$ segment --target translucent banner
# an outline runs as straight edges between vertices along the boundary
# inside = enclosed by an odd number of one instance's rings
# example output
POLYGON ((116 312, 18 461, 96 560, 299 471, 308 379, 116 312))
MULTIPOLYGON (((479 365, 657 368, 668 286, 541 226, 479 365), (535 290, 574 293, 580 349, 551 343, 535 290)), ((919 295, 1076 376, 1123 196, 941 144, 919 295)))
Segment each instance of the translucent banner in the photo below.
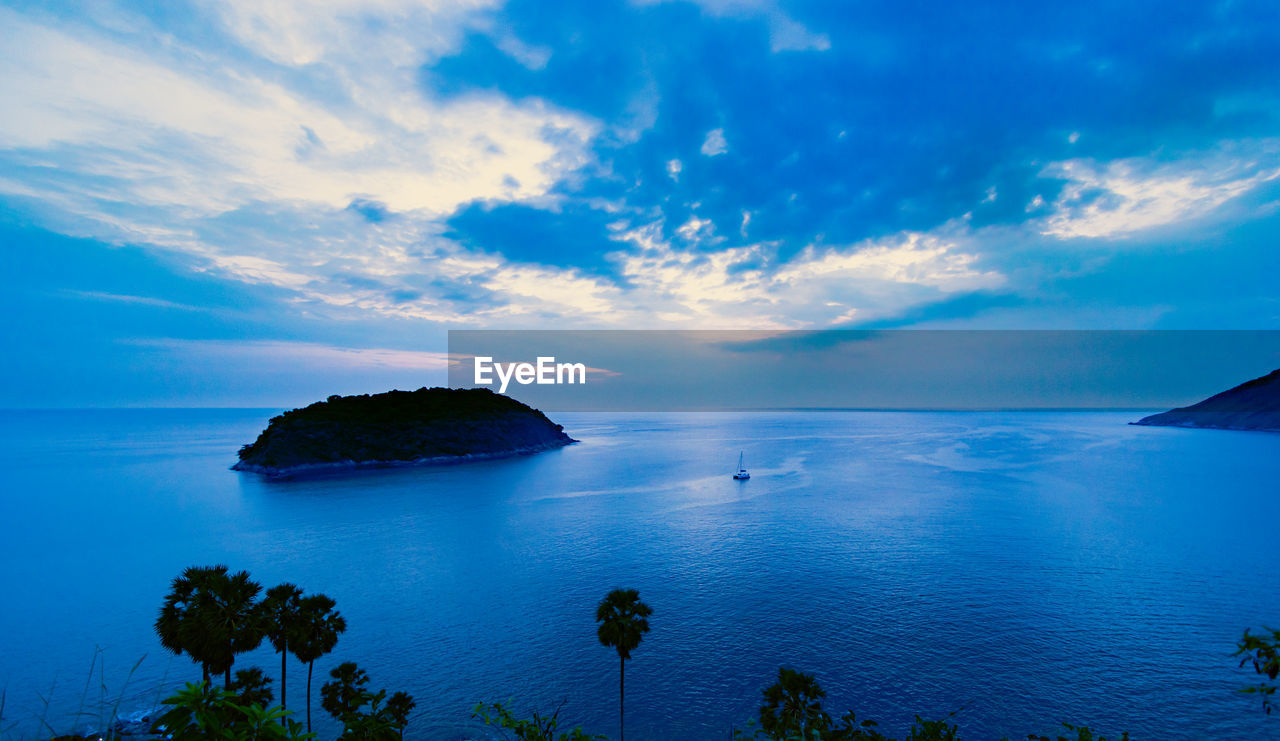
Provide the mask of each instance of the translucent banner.
POLYGON ((449 385, 456 388, 486 387, 548 411, 694 411, 784 409, 1162 409, 1188 404, 1280 368, 1280 331, 957 331, 953 330, 797 331, 535 331, 463 330, 449 332, 449 385))

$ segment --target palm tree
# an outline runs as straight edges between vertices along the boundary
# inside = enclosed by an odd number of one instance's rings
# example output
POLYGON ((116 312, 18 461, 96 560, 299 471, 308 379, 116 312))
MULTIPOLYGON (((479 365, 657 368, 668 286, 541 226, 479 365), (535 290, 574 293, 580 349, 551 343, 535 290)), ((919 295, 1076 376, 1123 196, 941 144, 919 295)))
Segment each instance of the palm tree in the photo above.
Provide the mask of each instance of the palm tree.
POLYGON ((173 580, 170 593, 166 597, 153 627, 163 647, 176 655, 188 654, 193 662, 201 664, 204 682, 208 683, 211 675, 210 664, 213 659, 213 648, 208 636, 201 634, 195 628, 199 606, 205 601, 197 596, 212 590, 212 582, 219 573, 225 574, 226 567, 189 567, 181 575, 173 580))
POLYGON ((633 589, 614 589, 598 605, 596 619, 599 624, 597 634, 601 645, 614 647, 620 659, 620 730, 619 741, 623 741, 624 723, 624 685, 625 663, 630 657, 630 652, 638 646, 644 633, 649 631, 647 617, 652 614, 652 609, 639 600, 638 590, 633 589))
POLYGON ((369 680, 367 672, 353 662, 344 662, 329 672, 334 681, 325 683, 321 688, 322 706, 333 718, 345 722, 348 716, 354 714, 372 698, 373 694, 365 688, 369 680))
POLYGON ((225 673, 224 687, 231 687, 231 669, 236 655, 255 649, 262 641, 261 620, 255 600, 262 587, 250 579, 247 572, 229 573, 225 564, 210 567, 190 567, 174 580, 155 624, 155 630, 163 646, 176 655, 189 654, 193 660, 201 664, 206 682, 213 673, 225 673))
POLYGON ((263 639, 262 622, 257 597, 262 590, 261 585, 250 580, 248 572, 243 571, 227 576, 224 570, 224 577, 218 580, 212 597, 208 628, 220 643, 219 664, 225 674, 224 687, 230 688, 232 681, 232 667, 236 655, 254 650, 260 645, 263 639))
POLYGON ((763 691, 764 703, 760 709, 760 727, 774 738, 808 738, 811 730, 823 733, 831 727, 831 718, 822 708, 821 702, 825 695, 814 676, 790 669, 780 667, 777 682, 763 691))
POLYGON ((298 614, 299 618, 298 629, 293 638, 291 651, 297 659, 308 665, 307 691, 306 704, 308 733, 311 733, 311 689, 314 661, 331 651, 337 643, 338 637, 346 628, 346 621, 334 608, 336 604, 334 600, 322 594, 300 598, 298 614))
POLYGON ((264 620, 264 628, 266 636, 274 648, 281 656, 281 709, 287 708, 286 675, 290 636, 296 633, 300 626, 300 603, 303 593, 295 584, 283 583, 268 590, 261 606, 264 620))
POLYGON ((273 694, 270 685, 272 680, 259 668, 251 667, 247 669, 236 670, 233 683, 230 689, 235 693, 237 703, 244 706, 259 705, 264 708, 270 707, 273 699, 273 694))

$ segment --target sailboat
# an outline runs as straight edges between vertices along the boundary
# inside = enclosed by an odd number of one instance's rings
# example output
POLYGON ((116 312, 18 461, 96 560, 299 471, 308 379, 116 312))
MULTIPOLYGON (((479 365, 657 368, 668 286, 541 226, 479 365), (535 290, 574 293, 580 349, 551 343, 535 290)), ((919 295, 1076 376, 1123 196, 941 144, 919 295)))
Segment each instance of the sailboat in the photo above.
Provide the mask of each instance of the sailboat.
POLYGON ((733 474, 733 478, 737 480, 747 480, 750 478, 750 474, 745 468, 743 464, 743 454, 741 451, 740 454, 737 473, 733 474))

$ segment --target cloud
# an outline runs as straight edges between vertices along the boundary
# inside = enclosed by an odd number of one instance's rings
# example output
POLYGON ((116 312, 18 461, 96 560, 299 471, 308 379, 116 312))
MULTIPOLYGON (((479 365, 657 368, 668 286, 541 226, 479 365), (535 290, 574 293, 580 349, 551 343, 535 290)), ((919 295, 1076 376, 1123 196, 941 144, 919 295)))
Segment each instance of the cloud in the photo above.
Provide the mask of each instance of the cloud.
POLYGON ((170 301, 153 297, 114 293, 99 291, 87 291, 66 289, 60 292, 70 296, 92 300, 103 301, 185 311, 201 312, 209 310, 202 307, 170 301))
POLYGON ((621 233, 618 238, 634 249, 614 255, 632 288, 627 299, 653 308, 653 315, 665 323, 710 328, 770 328, 828 326, 858 317, 888 316, 910 306, 937 300, 942 296, 997 287, 1006 283, 1002 273, 977 267, 976 238, 963 224, 950 224, 936 233, 912 233, 845 246, 809 246, 785 262, 778 259, 777 244, 762 243, 708 253, 677 249, 663 239, 659 223, 621 233))
POLYGON ((354 348, 307 342, 231 340, 197 340, 162 338, 158 339, 132 340, 128 344, 178 353, 189 359, 215 359, 219 362, 240 366, 276 366, 293 364, 337 370, 366 370, 389 369, 431 371, 448 370, 448 353, 378 348, 354 348))
POLYGON ((714 235, 714 223, 707 219, 702 219, 696 216, 690 216, 689 220, 676 229, 677 234, 685 240, 690 242, 694 242, 709 239, 714 235))
MULTIPOLYGON (((775 0, 689 0, 713 17, 725 17, 762 19, 768 24, 771 52, 795 51, 828 51, 831 46, 830 38, 824 33, 815 33, 783 11, 775 0)), ((654 4, 671 0, 634 0, 639 4, 654 4)))
MULTIPOLYGON (((192 245, 199 222, 267 202, 330 209, 376 203, 382 211, 437 218, 475 199, 521 201, 539 198, 591 159, 587 147, 600 128, 596 122, 533 98, 515 102, 494 94, 440 102, 424 95, 401 66, 448 47, 465 15, 452 4, 435 16, 430 6, 408 3, 331 2, 334 19, 307 4, 217 5, 233 36, 269 60, 301 68, 295 75, 277 75, 268 64, 215 50, 189 48, 143 25, 129 44, 100 29, 27 17, 0 9, 0 98, 0 192, 38 200, 64 222, 77 222, 81 234, 105 239, 146 241, 181 250, 218 253, 220 244, 192 245)), ((254 234, 244 234, 235 249, 257 242, 254 234)), ((232 254, 225 259, 244 265, 243 254, 232 254)))
POLYGON ((776 281, 795 287, 804 286, 811 289, 817 282, 872 281, 933 287, 944 293, 979 290, 999 286, 1006 280, 997 271, 982 271, 974 268, 978 258, 975 253, 963 251, 959 240, 943 235, 909 232, 889 239, 870 241, 848 248, 826 248, 808 247, 775 276, 776 281))
POLYGON ((701 147, 701 153, 706 156, 714 156, 726 153, 729 149, 722 128, 717 128, 708 132, 701 147))
POLYGON ((466 27, 483 25, 477 13, 501 4, 496 0, 465 0, 445 2, 438 0, 275 0, 267 4, 250 0, 205 0, 204 4, 221 19, 227 30, 245 46, 266 58, 284 65, 299 67, 340 59, 349 64, 353 60, 373 60, 399 67, 406 67, 440 55, 456 47, 466 27))
POLYGON ((769 13, 771 48, 773 52, 792 51, 826 51, 830 49, 831 43, 829 38, 826 34, 813 32, 800 23, 794 20, 777 9, 773 9, 769 13))
POLYGON ((1173 161, 1163 161, 1152 158, 1130 158, 1104 163, 1086 159, 1075 159, 1050 164, 1041 175, 1067 181, 1043 226, 1043 233, 1062 238, 1095 238, 1128 236, 1137 232, 1201 218, 1228 202, 1280 176, 1280 140, 1221 144, 1217 149, 1188 155, 1173 161))
POLYGON ((529 317, 540 320, 566 318, 598 318, 607 322, 614 312, 620 289, 600 279, 583 276, 577 271, 516 264, 509 264, 501 267, 482 279, 485 288, 504 297, 504 306, 493 313, 506 318, 529 317))
POLYGON ((60 162, 57 173, 39 173, 32 185, 72 195, 87 177, 96 181, 93 200, 180 208, 194 217, 226 212, 257 200, 304 201, 342 208, 357 197, 380 201, 393 211, 451 212, 460 204, 477 198, 520 199, 536 197, 585 160, 584 147, 597 130, 593 123, 533 100, 517 104, 496 97, 437 103, 405 91, 404 98, 370 100, 356 112, 319 101, 267 79, 224 68, 210 74, 182 71, 106 40, 72 37, 0 10, 8 53, 0 70, 0 92, 8 103, 0 117, 0 141, 10 162, 22 165, 52 156, 60 162))

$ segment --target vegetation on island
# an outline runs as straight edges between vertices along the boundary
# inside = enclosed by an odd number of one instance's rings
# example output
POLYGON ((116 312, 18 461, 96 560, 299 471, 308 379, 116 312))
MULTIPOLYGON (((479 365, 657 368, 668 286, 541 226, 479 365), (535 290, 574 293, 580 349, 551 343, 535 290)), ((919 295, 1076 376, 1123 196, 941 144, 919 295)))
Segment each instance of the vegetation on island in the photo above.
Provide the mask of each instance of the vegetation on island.
MULTIPOLYGON (((311 725, 311 674, 316 660, 332 652, 347 626, 333 599, 321 594, 307 594, 295 584, 283 583, 265 591, 245 573, 218 566, 188 568, 173 581, 153 626, 163 646, 176 655, 185 655, 201 668, 202 681, 189 683, 163 701, 164 710, 148 727, 153 737, 178 741, 302 741, 318 738, 311 725), (284 691, 288 654, 308 665, 305 724, 285 707, 284 691), (275 705, 271 678, 259 667, 236 668, 236 657, 259 647, 266 640, 281 657, 281 702, 275 705)), ((824 706, 826 695, 814 675, 789 667, 780 667, 774 682, 763 690, 757 715, 741 728, 727 729, 732 741, 893 741, 872 720, 858 719, 852 710, 835 717, 824 706)), ((337 741, 403 741, 416 701, 405 692, 371 691, 369 675, 354 662, 343 662, 329 672, 330 679, 320 687, 321 708, 342 725, 337 741)), ((625 665, 650 629, 649 619, 654 613, 635 589, 614 589, 596 606, 597 640, 619 656, 619 741, 625 732, 625 665)), ((515 712, 510 702, 479 703, 473 709, 472 718, 516 741, 602 741, 608 738, 576 726, 561 731, 563 702, 548 715, 534 709, 530 715, 515 712)), ((1268 628, 1258 635, 1246 629, 1236 648, 1241 667, 1251 667, 1262 680, 1239 691, 1260 694, 1265 712, 1271 714, 1280 668, 1280 631, 1268 628)), ((939 719, 916 718, 901 741, 960 741, 960 727, 952 721, 958 711, 939 719)), ((1055 735, 1025 734, 1027 741, 1129 741, 1129 735, 1102 736, 1090 727, 1062 723, 1055 735)), ((52 741, 122 741, 123 731, 114 728, 85 736, 51 736, 52 741)), ((3 732, 4 696, 0 693, 0 736, 3 732)))
POLYGON ((337 396, 273 417, 257 439, 240 450, 234 469, 271 475, 285 475, 320 468, 399 465, 414 463, 455 461, 473 457, 495 457, 548 450, 576 442, 541 412, 513 399, 485 389, 422 388, 415 391, 392 391, 373 395, 337 396))

